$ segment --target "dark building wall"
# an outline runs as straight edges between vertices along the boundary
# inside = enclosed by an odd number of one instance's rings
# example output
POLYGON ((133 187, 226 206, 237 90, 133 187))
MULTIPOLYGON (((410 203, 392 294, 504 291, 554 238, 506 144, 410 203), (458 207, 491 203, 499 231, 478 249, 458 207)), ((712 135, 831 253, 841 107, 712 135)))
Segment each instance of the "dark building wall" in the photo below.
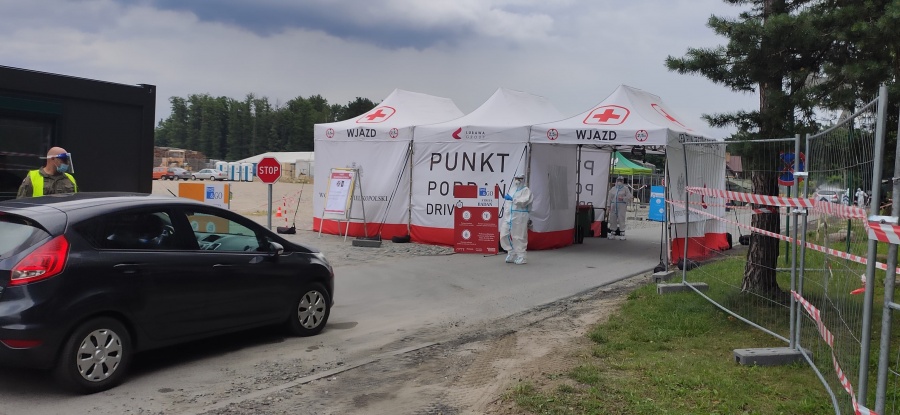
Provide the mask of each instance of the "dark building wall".
MULTIPOLYGON (((74 172, 80 191, 128 191, 150 193, 152 185, 151 176, 153 158, 156 88, 152 85, 126 85, 0 66, 0 117, 7 119, 37 120, 53 125, 48 146, 61 146, 73 154, 74 172)), ((12 140, 0 136, 0 153, 6 146, 13 147, 12 140)), ((46 154, 48 143, 40 143, 40 150, 30 150, 46 154)), ((34 158, 33 168, 41 167, 45 161, 34 158)), ((15 143, 20 149, 22 143, 15 143)))

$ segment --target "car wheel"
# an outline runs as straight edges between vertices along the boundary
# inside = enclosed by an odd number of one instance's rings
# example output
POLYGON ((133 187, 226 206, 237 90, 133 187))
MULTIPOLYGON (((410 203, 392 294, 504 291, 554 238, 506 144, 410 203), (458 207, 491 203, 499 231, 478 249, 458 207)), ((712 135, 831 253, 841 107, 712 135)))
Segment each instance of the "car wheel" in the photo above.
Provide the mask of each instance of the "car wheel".
POLYGON ((212 176, 210 176, 209 179, 211 181, 216 181, 216 178, 212 176))
POLYGON ((330 314, 331 301, 326 291, 322 285, 317 282, 306 287, 303 293, 292 305, 291 311, 288 322, 288 328, 291 333, 298 336, 310 336, 318 334, 324 329, 330 314))
POLYGON ((120 322, 112 318, 102 317, 85 322, 76 329, 65 342, 55 369, 55 377, 63 387, 79 393, 93 393, 109 389, 119 384, 123 381, 132 357, 132 349, 130 335, 120 322))
POLYGON ((197 178, 194 174, 193 176, 192 174, 191 179, 196 181, 197 179, 197 178))

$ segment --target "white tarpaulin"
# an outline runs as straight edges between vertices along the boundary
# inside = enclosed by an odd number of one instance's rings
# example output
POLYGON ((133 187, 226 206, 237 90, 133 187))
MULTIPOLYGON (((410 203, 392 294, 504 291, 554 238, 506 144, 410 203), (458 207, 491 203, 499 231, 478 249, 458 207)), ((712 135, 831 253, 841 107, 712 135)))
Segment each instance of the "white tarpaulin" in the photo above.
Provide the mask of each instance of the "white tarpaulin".
POLYGON ((450 245, 454 244, 453 227, 453 210, 459 201, 453 197, 453 183, 475 184, 492 193, 497 185, 503 192, 516 172, 521 173, 525 172, 530 125, 563 118, 562 114, 545 98, 523 92, 500 88, 488 100, 472 113, 453 121, 429 125, 420 125, 415 129, 412 198, 411 235, 413 241, 433 244, 450 245))
POLYGON ((691 137, 705 139, 702 134, 683 124, 680 118, 657 96, 638 89, 622 85, 603 101, 586 112, 564 120, 532 126, 531 141, 535 143, 586 144, 620 146, 666 146, 691 137))
MULTIPOLYGON (((667 183, 674 184, 674 188, 670 188, 670 198, 676 201, 684 201, 684 184, 725 190, 724 145, 688 145, 686 159, 683 142, 717 142, 684 124, 683 120, 657 96, 638 89, 622 85, 599 104, 580 114, 564 120, 532 126, 530 137, 532 143, 547 143, 581 145, 589 145, 602 148, 609 152, 621 147, 642 146, 666 148, 669 176, 667 183), (710 167, 710 163, 722 163, 721 169, 710 167), (685 162, 692 167, 685 176, 685 162)), ((720 221, 708 221, 706 217, 696 214, 690 216, 690 239, 704 239, 697 244, 706 248, 719 249, 725 242, 725 235, 720 221)), ((676 238, 672 246, 673 258, 679 249, 683 249, 685 212, 679 208, 673 210, 670 205, 670 221, 683 224, 676 228, 676 238)), ((606 181, 595 184, 595 194, 605 195, 606 181)), ((707 204, 710 213, 720 217, 724 215, 724 208, 712 208, 712 204, 707 204)), ((700 197, 692 197, 691 201, 702 207, 700 197)), ((539 194, 547 189, 533 188, 533 192, 539 194)), ((589 184, 582 177, 581 186, 589 184)), ((688 252, 693 257, 695 252, 688 252)))
POLYGON ((350 218, 362 218, 364 209, 367 229, 363 229, 361 220, 353 221, 348 232, 350 236, 375 235, 384 222, 381 234, 384 238, 407 235, 409 219, 410 163, 408 156, 414 128, 418 125, 448 121, 464 115, 450 99, 397 89, 372 110, 356 118, 339 122, 315 125, 315 184, 313 229, 332 234, 344 233, 344 226, 339 227, 336 220, 321 220, 331 168, 358 168, 362 194, 355 188, 350 218))

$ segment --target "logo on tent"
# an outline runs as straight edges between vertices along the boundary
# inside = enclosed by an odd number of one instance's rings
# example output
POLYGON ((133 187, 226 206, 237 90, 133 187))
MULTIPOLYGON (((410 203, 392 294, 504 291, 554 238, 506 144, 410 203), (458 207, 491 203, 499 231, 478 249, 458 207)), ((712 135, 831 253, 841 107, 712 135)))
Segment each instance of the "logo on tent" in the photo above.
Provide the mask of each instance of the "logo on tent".
POLYGON ((559 138, 559 134, 558 130, 554 129, 549 129, 547 132, 547 138, 552 141, 557 139, 559 138))
POLYGON ((631 113, 627 108, 615 105, 605 105, 593 109, 583 121, 584 124, 595 125, 618 125, 623 123, 631 113))
POLYGON ((397 138, 399 135, 399 131, 397 128, 393 128, 389 130, 389 136, 392 138, 397 138))
POLYGON ((377 123, 384 122, 397 112, 394 108, 387 106, 382 106, 376 108, 368 113, 364 115, 359 117, 356 122, 359 123, 377 123))
POLYGON ((328 128, 325 133, 326 137, 329 138, 329 139, 334 137, 335 133, 333 128, 328 128))
POLYGON ((465 130, 465 132, 461 126, 450 135, 456 140, 467 139, 484 139, 486 135, 485 131, 473 130, 465 130))
POLYGON ((653 109, 655 110, 661 115, 665 118, 678 125, 690 131, 692 130, 681 123, 676 119, 665 111, 663 108, 658 105, 654 103, 650 105, 654 108, 653 109))
POLYGON ((639 142, 644 142, 649 138, 649 134, 648 131, 644 130, 638 130, 635 134, 635 139, 639 142))

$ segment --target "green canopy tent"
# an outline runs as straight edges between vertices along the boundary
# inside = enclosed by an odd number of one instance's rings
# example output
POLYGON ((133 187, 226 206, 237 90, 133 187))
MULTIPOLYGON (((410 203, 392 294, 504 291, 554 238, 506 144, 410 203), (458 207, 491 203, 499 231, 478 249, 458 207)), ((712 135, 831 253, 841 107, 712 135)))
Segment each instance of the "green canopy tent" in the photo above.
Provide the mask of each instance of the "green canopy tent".
POLYGON ((616 175, 626 175, 630 176, 637 175, 648 175, 652 174, 652 170, 650 168, 644 167, 625 158, 620 152, 616 151, 613 163, 612 173, 616 175))

